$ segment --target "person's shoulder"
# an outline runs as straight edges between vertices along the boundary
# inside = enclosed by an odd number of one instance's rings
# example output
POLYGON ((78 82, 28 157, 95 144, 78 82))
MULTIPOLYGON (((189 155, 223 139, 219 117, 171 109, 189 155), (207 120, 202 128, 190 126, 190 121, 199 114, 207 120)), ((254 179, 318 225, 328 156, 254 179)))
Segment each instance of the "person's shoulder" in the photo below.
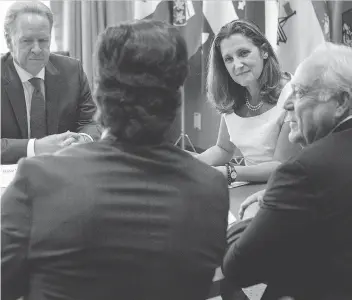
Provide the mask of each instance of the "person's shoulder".
POLYGON ((1 70, 2 76, 6 67, 7 69, 8 64, 12 62, 12 57, 10 53, 9 52, 5 54, 2 54, 1 57, 1 70))
POLYGON ((10 59, 12 59, 12 57, 10 53, 11 52, 8 52, 1 55, 1 62, 2 64, 9 60, 10 59))
POLYGON ((190 171, 196 177, 203 187, 203 189, 207 189, 214 190, 214 188, 227 188, 227 181, 223 174, 221 173, 213 167, 203 162, 189 154, 187 154, 188 158, 187 162, 187 166, 190 171))

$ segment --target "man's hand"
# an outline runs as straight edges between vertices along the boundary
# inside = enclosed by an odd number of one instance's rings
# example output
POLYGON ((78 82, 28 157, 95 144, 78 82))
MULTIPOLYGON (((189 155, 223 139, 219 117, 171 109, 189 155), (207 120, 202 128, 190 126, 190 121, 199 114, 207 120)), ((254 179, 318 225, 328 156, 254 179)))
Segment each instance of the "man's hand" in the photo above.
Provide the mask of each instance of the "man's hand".
POLYGON ((38 155, 46 153, 53 153, 66 147, 69 146, 79 140, 79 135, 80 134, 68 131, 67 132, 59 134, 55 134, 47 136, 43 138, 35 140, 34 147, 34 151, 36 155, 38 155))
POLYGON ((256 202, 259 202, 263 200, 264 192, 265 194, 265 189, 263 190, 261 190, 253 194, 245 199, 240 206, 240 208, 238 214, 240 219, 242 219, 244 215, 246 209, 252 204, 256 202))
POLYGON ((78 138, 76 138, 74 142, 71 144, 74 145, 88 143, 89 143, 93 141, 91 137, 86 134, 78 133, 78 138))

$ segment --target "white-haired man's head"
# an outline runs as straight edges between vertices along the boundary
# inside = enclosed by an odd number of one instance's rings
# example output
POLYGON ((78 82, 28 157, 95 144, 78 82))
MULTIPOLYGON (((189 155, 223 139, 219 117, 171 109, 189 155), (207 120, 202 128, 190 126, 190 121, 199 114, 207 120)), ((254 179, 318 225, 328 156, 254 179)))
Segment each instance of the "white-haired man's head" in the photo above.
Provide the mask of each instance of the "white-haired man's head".
POLYGON ((285 103, 285 108, 289 113, 291 122, 290 123, 291 130, 289 137, 291 142, 307 145, 329 134, 339 123, 352 114, 352 48, 346 46, 329 43, 325 43, 320 46, 307 58, 299 65, 291 81, 292 89, 292 93, 285 103))

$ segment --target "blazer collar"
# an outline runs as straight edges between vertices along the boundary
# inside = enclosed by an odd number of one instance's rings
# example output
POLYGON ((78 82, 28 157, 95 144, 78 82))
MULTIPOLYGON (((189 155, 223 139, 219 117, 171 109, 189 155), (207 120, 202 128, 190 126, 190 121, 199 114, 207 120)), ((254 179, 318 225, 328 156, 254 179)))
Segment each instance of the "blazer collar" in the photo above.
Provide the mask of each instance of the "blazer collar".
POLYGON ((352 116, 350 116, 350 117, 341 122, 333 131, 333 133, 343 131, 348 129, 352 129, 352 116))

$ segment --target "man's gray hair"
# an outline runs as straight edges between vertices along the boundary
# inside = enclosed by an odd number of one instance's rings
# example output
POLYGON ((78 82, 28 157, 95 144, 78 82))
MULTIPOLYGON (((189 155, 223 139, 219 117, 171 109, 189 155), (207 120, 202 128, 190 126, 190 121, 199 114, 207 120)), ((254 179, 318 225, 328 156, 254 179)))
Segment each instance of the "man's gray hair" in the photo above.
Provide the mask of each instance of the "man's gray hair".
POLYGON ((317 47, 310 57, 314 64, 314 68, 319 74, 315 83, 322 88, 322 95, 325 91, 327 98, 333 94, 345 92, 349 94, 352 99, 352 48, 341 44, 335 44, 327 42, 317 47))
POLYGON ((5 39, 8 45, 11 41, 11 37, 14 33, 14 24, 18 16, 25 13, 30 13, 40 15, 45 17, 48 19, 50 26, 51 31, 53 24, 53 14, 49 7, 39 1, 24 1, 22 2, 16 2, 9 7, 7 11, 5 16, 4 27, 4 33, 5 39))

